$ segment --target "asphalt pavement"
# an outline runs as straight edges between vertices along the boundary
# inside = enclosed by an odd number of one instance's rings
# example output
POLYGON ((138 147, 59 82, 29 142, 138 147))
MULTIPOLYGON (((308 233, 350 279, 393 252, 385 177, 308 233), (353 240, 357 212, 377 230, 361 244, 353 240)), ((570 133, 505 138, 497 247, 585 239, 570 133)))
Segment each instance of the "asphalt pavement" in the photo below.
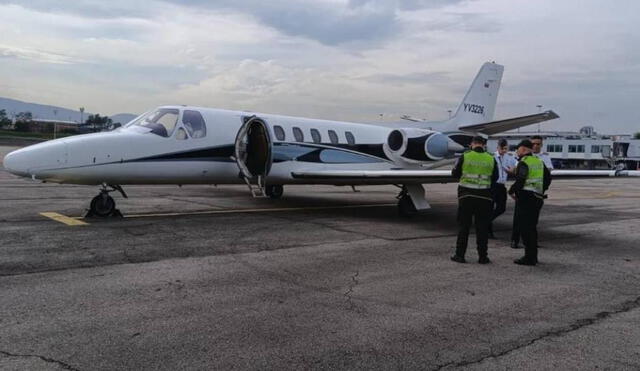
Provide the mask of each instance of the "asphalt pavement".
MULTIPOLYGON (((513 203, 495 225, 498 239, 490 242, 491 265, 478 265, 472 235, 466 265, 450 262, 456 233, 456 185, 428 185, 427 195, 434 208, 412 219, 400 218, 394 205, 397 191, 393 186, 360 187, 300 186, 287 187, 281 200, 253 199, 244 186, 127 186, 128 199, 114 195, 124 218, 80 219, 91 198, 98 193, 95 187, 36 183, 0 170, 0 369, 18 370, 209 369, 420 369, 523 370, 584 369, 640 370, 640 180, 628 178, 554 182, 541 216, 539 266, 529 268, 512 264, 523 252, 508 247, 513 203), (87 223, 73 226, 40 215, 48 211, 87 223)), ((0 158, 13 148, 1 146, 0 158)))

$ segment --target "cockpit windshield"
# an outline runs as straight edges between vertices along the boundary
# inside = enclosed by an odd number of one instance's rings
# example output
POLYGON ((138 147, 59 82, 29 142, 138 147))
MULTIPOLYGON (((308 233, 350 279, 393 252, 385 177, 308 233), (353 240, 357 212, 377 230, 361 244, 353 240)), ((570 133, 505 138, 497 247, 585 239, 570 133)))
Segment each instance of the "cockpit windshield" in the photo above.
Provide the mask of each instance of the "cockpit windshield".
POLYGON ((179 113, 178 109, 161 108, 141 116, 126 126, 138 126, 150 128, 152 133, 165 137, 171 136, 177 124, 179 113))

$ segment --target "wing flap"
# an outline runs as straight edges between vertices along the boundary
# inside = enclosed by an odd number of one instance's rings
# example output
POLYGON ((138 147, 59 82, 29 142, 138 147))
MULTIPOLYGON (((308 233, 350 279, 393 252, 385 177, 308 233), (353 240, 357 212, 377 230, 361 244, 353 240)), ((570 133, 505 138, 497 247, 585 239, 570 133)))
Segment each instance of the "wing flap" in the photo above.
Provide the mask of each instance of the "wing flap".
POLYGON ((549 110, 541 113, 502 120, 479 124, 464 126, 459 127, 459 130, 485 134, 488 135, 492 135, 526 126, 546 121, 555 119, 560 117, 553 111, 549 110))

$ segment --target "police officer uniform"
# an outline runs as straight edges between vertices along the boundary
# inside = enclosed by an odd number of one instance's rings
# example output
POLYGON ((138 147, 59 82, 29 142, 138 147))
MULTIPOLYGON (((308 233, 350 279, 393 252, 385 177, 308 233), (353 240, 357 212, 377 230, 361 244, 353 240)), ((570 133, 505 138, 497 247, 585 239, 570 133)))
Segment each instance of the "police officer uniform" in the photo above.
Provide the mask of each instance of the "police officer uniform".
MULTIPOLYGON (((452 177, 459 178, 458 197, 459 202, 458 211, 458 221, 459 227, 455 255, 450 258, 455 262, 465 263, 464 257, 466 252, 470 227, 473 219, 475 221, 476 235, 476 241, 479 258, 479 263, 485 264, 491 262, 488 258, 488 230, 492 208, 492 198, 491 189, 498 177, 498 170, 495 160, 491 154, 487 153, 481 145, 476 145, 474 149, 464 153, 457 163, 452 171, 452 177)), ((471 143, 486 143, 483 137, 474 137, 471 143)))
MULTIPOLYGON (((511 248, 520 248, 519 244, 521 236, 521 233, 518 224, 518 220, 517 215, 518 211, 517 206, 514 210, 514 216, 512 232, 511 241, 511 248)), ((548 153, 544 152, 538 153, 532 153, 532 155, 542 160, 545 166, 549 171, 554 169, 552 161, 548 153)))
MULTIPOLYGON (((544 194, 551 182, 550 173, 542 160, 530 153, 523 156, 517 166, 515 175, 516 180, 509 190, 509 194, 516 197, 516 213, 515 218, 521 234, 525 247, 525 253, 523 257, 514 261, 516 264, 527 265, 536 265, 538 262, 537 227, 540 211, 542 207, 544 198, 544 194)), ((530 141, 528 146, 527 146, 524 140, 520 145, 525 145, 530 149, 530 141)))

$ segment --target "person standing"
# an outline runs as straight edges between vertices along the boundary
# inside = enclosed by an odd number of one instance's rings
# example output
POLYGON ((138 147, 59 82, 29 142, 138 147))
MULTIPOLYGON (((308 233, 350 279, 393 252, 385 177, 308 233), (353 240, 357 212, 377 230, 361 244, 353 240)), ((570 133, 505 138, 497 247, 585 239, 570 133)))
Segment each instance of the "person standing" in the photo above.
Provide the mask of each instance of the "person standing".
POLYGON ((539 218, 539 214, 542 207, 545 196, 544 194, 551 182, 550 172, 541 159, 533 155, 531 141, 525 139, 519 143, 517 153, 520 160, 516 168, 515 173, 516 180, 509 190, 509 194, 516 202, 516 221, 519 227, 525 247, 525 255, 513 262, 520 265, 536 265, 538 261, 537 226, 539 218))
MULTIPOLYGON (((542 152, 543 143, 543 139, 540 135, 535 135, 531 137, 532 150, 532 154, 542 160, 549 171, 554 169, 552 161, 548 153, 546 152, 542 152)), ((519 245, 521 235, 517 221, 517 214, 518 210, 517 207, 514 210, 514 219, 512 231, 511 242, 511 247, 516 249, 521 247, 519 245)))
POLYGON ((487 153, 484 149, 486 141, 483 137, 477 136, 472 138, 470 151, 465 152, 460 158, 452 171, 452 176, 459 179, 458 196, 459 203, 458 208, 458 221, 459 227, 455 253, 450 259, 455 262, 466 263, 465 257, 470 227, 473 221, 475 222, 477 247, 480 265, 490 263, 488 256, 488 228, 491 216, 492 195, 491 190, 498 178, 498 168, 495 160, 491 154, 487 153))
POLYGON ((512 155, 508 153, 508 143, 506 139, 503 138, 498 141, 497 149, 494 155, 498 169, 499 176, 495 185, 492 189, 492 196, 493 200, 492 207, 492 213, 491 220, 489 224, 489 238, 495 239, 495 236, 493 232, 493 222, 496 218, 504 213, 506 209, 507 195, 506 184, 508 175, 513 173, 517 164, 516 160, 512 155))
POLYGON ((542 152, 543 143, 543 139, 540 135, 536 135, 531 137, 532 149, 533 155, 541 159, 549 170, 553 170, 554 168, 551 158, 547 152, 542 152))

